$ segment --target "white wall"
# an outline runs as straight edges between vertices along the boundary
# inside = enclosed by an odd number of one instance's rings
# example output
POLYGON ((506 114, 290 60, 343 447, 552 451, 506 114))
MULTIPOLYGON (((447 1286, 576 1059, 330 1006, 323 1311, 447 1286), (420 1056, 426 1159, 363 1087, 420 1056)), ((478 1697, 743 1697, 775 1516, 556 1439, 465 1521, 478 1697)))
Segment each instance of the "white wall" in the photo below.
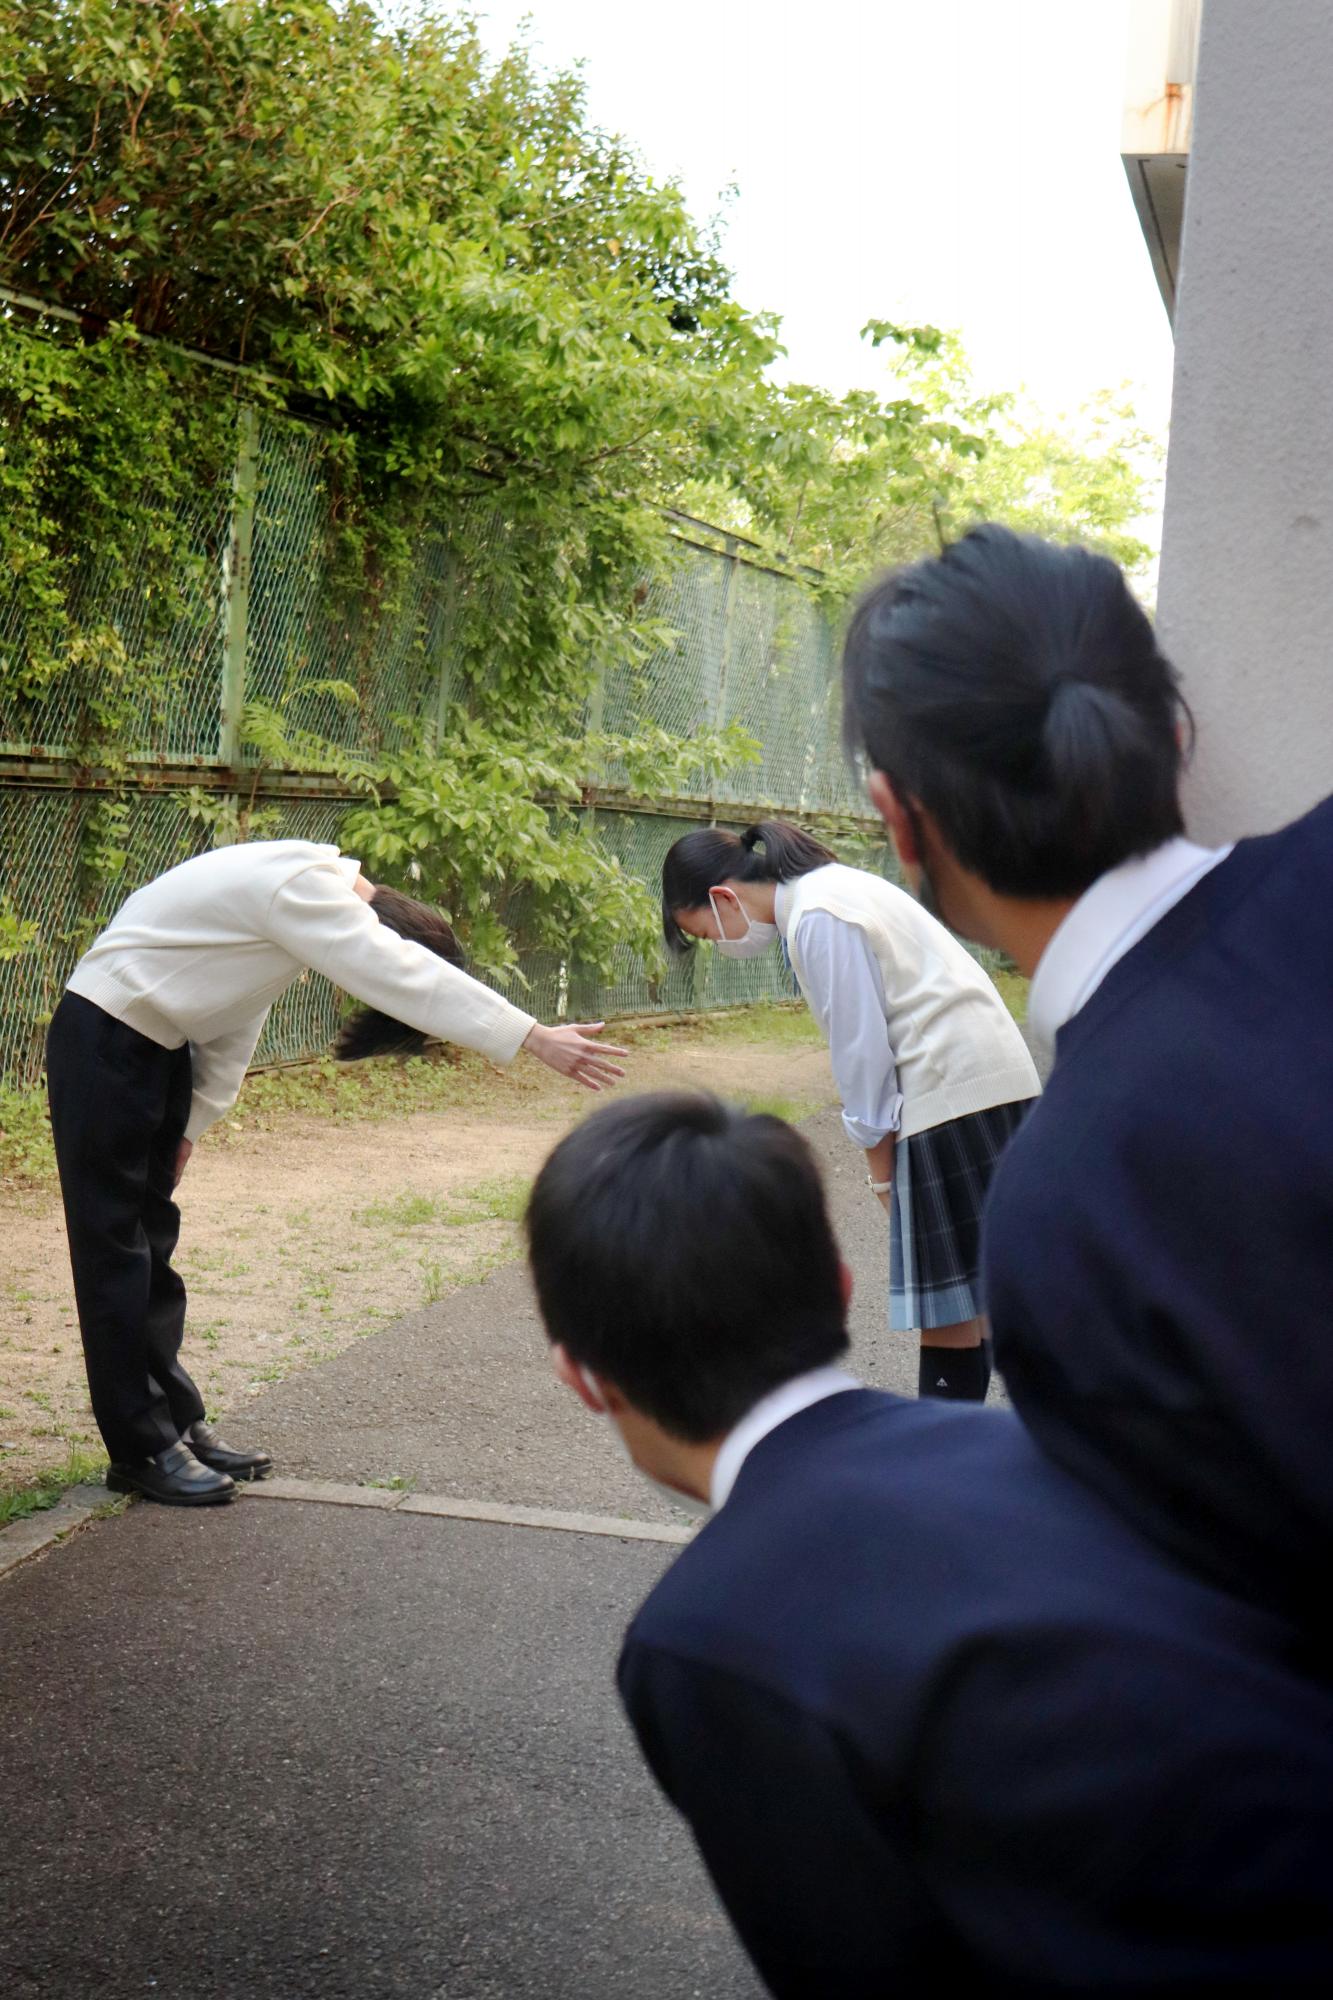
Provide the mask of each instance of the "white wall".
POLYGON ((1187 792, 1190 831, 1215 840, 1279 825, 1333 790, 1333 5, 1320 0, 1205 0, 1175 329, 1177 345, 1158 615, 1164 648, 1182 670, 1199 726, 1199 745, 1187 792))

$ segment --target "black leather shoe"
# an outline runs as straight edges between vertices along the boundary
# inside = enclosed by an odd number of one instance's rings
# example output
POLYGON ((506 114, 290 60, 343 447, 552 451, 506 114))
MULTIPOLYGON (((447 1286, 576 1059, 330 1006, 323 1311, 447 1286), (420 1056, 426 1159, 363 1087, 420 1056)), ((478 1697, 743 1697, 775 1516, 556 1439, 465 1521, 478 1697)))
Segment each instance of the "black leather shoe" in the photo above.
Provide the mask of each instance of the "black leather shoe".
POLYGON ((240 1450, 228 1445, 210 1424, 201 1420, 190 1426, 182 1440, 204 1465, 239 1480, 260 1480, 267 1477, 273 1470, 271 1457, 262 1450, 240 1450))
POLYGON ((106 1474, 106 1485, 111 1491, 132 1493, 168 1505, 187 1506, 220 1504, 233 1500, 237 1491, 231 1478, 202 1464, 186 1442, 179 1441, 170 1448, 143 1460, 110 1464, 106 1474))

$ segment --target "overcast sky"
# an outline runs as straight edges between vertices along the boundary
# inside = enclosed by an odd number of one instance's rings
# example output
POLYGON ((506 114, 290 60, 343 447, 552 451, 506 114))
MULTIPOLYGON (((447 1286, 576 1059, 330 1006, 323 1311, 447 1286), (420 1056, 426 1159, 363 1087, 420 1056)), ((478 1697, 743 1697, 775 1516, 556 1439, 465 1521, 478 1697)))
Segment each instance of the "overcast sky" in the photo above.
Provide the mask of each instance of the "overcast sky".
POLYGON ((883 366, 856 336, 869 317, 904 317, 960 330, 985 388, 1026 388, 1053 414, 1105 386, 1134 383, 1141 418, 1163 429, 1170 406, 1171 339, 1118 154, 1129 0, 728 0, 477 0, 489 44, 500 50, 530 14, 534 45, 552 67, 584 62, 592 118, 634 140, 654 175, 679 177, 697 214, 711 214, 729 183, 740 190, 729 211, 724 244, 743 303, 782 315, 790 376, 831 387, 884 386, 883 366))

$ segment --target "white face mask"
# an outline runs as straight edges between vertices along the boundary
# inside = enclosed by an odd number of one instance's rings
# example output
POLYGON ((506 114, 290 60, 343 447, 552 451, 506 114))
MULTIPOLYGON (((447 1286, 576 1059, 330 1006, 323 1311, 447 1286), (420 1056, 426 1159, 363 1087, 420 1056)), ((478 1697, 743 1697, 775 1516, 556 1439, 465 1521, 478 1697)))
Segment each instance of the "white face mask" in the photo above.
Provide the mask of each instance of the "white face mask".
POLYGON ((779 928, 776 923, 748 919, 746 932, 739 938, 734 939, 726 937, 717 903, 715 890, 709 890, 710 904, 718 930, 717 949, 721 955, 734 959, 748 959, 762 955, 779 936, 779 928))
POLYGON ((596 1401, 600 1413, 605 1416, 623 1452, 639 1478, 655 1490, 670 1505, 695 1518, 706 1518, 712 1511, 709 1504, 695 1496, 681 1491, 657 1479, 637 1465, 618 1426, 604 1404, 600 1387, 596 1379, 587 1368, 580 1365, 579 1370, 585 1386, 596 1401))

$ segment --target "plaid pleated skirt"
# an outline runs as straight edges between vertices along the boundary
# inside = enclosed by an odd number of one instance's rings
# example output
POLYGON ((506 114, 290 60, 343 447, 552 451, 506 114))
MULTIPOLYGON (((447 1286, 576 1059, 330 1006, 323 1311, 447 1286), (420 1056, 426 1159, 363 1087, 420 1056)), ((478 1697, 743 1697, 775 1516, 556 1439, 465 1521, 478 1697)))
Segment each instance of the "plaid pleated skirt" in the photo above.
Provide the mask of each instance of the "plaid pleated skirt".
POLYGON ((985 1197, 999 1157, 1035 1099, 995 1107, 924 1130, 896 1143, 890 1210, 890 1285, 889 1322, 891 1331, 924 1330, 970 1320, 984 1310, 979 1287, 980 1223, 985 1197))

